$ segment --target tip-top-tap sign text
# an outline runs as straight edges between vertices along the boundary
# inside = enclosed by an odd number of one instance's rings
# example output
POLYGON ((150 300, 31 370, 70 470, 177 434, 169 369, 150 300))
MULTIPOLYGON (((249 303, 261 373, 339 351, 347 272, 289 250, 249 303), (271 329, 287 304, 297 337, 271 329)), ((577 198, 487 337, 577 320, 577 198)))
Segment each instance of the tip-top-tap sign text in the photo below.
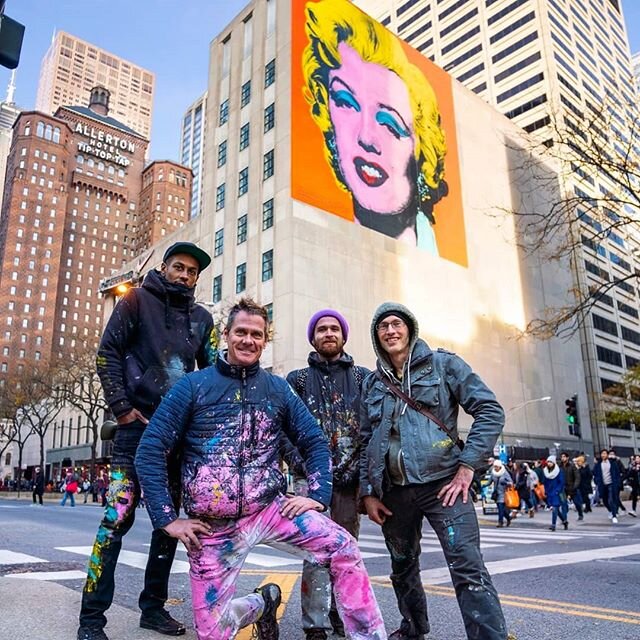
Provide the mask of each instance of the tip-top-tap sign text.
POLYGON ((89 154, 97 157, 103 160, 117 164, 125 167, 130 165, 130 159, 123 155, 123 152, 131 154, 135 153, 135 144, 128 140, 103 131, 103 130, 78 122, 74 132, 83 136, 88 140, 78 142, 78 151, 89 154))

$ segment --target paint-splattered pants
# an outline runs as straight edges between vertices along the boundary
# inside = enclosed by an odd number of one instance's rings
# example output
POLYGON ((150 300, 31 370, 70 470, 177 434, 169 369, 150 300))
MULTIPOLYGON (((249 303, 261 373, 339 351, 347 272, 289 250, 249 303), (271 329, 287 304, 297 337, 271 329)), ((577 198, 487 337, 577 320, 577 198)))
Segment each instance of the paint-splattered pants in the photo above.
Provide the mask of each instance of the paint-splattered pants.
POLYGON ((497 593, 482 559, 478 524, 474 506, 470 500, 464 505, 460 496, 452 507, 442 507, 442 500, 436 497, 441 487, 451 478, 421 485, 394 486, 384 495, 383 502, 394 514, 383 524, 383 534, 392 559, 392 571, 391 578, 402 618, 401 629, 408 638, 429 632, 426 597, 420 574, 420 544, 422 525, 425 516, 438 537, 447 562, 469 640, 505 640, 507 636, 506 624, 497 593))
MULTIPOLYGON (((111 477, 104 514, 95 539, 89 562, 87 579, 84 586, 79 620, 82 627, 103 628, 106 624, 105 612, 112 603, 115 585, 114 574, 124 535, 130 530, 134 522, 136 508, 140 500, 140 488, 133 460, 145 426, 137 421, 128 425, 119 427, 115 435, 111 469, 111 477)), ((168 595, 168 584, 170 572, 178 541, 159 530, 153 530, 144 580, 144 588, 140 595, 139 606, 144 613, 163 608, 168 595)), ((175 504, 179 507, 179 491, 176 481, 178 476, 177 463, 172 460, 172 492, 175 504)))
MULTIPOLYGON (((320 629, 331 630, 341 624, 331 585, 330 573, 327 567, 304 560, 301 584, 302 629, 320 629)), ((358 485, 352 487, 340 488, 334 486, 332 496, 331 507, 327 515, 357 539, 359 533, 358 490, 358 485)))
POLYGON ((310 511, 290 520, 279 514, 284 498, 280 498, 260 512, 237 520, 210 521, 213 531, 211 535, 199 537, 203 549, 190 553, 192 596, 195 624, 199 640, 228 640, 234 638, 239 630, 257 621, 262 614, 263 604, 261 596, 255 594, 233 599, 238 575, 249 552, 257 545, 263 543, 295 554, 317 564, 329 567, 339 612, 348 637, 354 640, 386 640, 384 624, 355 539, 342 528, 318 512, 310 511))

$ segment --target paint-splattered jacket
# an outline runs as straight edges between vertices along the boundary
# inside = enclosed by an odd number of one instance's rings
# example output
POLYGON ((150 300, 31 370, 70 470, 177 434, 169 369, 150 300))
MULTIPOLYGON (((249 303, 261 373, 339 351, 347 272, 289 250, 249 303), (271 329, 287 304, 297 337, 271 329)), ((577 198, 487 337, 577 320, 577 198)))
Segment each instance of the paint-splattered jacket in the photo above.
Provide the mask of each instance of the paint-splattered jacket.
POLYGON ((485 467, 504 424, 504 413, 494 394, 459 356, 444 350, 432 351, 425 341, 418 338, 418 322, 405 306, 389 303, 380 307, 371 324, 371 332, 374 348, 378 357, 377 370, 364 381, 362 392, 361 417, 361 496, 372 495, 381 497, 391 474, 395 477, 394 482, 402 484, 426 483, 453 475, 461 464, 475 470, 485 467), (410 356, 404 367, 402 381, 398 380, 390 362, 378 339, 376 326, 381 315, 397 309, 410 321, 410 356), (474 418, 463 451, 433 422, 398 399, 381 381, 383 376, 402 388, 405 393, 424 405, 457 436, 457 426, 459 406, 474 418))
MULTIPOLYGON (((367 368, 356 366, 351 356, 344 352, 338 360, 330 362, 323 361, 315 351, 309 354, 307 368, 290 372, 287 377, 287 381, 296 391, 310 411, 318 421, 327 439, 332 456, 334 486, 355 486, 359 481, 359 422, 360 392, 363 380, 370 372, 367 368)), ((304 469, 296 468, 296 474, 306 476, 304 469)))
POLYGON ((191 517, 236 519, 260 511, 286 490, 286 482, 279 468, 279 443, 283 431, 297 447, 304 459, 311 478, 309 496, 326 506, 330 503, 332 488, 329 449, 317 423, 286 381, 261 369, 258 363, 248 368, 231 366, 222 355, 213 367, 184 376, 167 394, 145 430, 136 455, 136 467, 152 522, 156 529, 165 526, 177 518, 167 487, 166 453, 177 447, 182 449, 182 482, 184 510, 191 517))
POLYGON ((159 272, 152 270, 146 276, 142 287, 131 289, 116 306, 103 335, 97 355, 97 369, 108 404, 117 418, 136 408, 148 418, 152 415, 164 395, 181 376, 194 370, 196 361, 200 370, 214 362, 217 342, 212 316, 208 311, 194 302, 194 289, 168 282, 159 272))

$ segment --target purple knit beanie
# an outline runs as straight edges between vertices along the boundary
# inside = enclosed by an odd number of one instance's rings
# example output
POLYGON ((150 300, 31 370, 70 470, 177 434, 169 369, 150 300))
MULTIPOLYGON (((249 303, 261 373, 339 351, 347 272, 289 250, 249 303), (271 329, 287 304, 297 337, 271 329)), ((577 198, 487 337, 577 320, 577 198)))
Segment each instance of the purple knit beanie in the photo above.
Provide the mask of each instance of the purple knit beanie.
POLYGON ((330 309, 324 309, 315 313, 311 318, 308 325, 307 333, 309 342, 312 343, 316 324, 322 317, 331 317, 336 319, 341 326, 344 342, 347 342, 349 331, 349 326, 345 318, 337 311, 330 309))

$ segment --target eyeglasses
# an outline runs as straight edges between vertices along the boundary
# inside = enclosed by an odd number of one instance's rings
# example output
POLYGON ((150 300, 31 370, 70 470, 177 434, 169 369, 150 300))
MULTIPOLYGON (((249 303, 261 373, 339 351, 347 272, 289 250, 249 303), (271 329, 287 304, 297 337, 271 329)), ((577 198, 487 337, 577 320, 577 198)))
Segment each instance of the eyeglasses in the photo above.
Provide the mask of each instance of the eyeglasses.
POLYGON ((376 330, 380 333, 386 333, 390 329, 396 331, 407 325, 401 320, 398 319, 393 321, 387 322, 381 322, 376 326, 376 330))

